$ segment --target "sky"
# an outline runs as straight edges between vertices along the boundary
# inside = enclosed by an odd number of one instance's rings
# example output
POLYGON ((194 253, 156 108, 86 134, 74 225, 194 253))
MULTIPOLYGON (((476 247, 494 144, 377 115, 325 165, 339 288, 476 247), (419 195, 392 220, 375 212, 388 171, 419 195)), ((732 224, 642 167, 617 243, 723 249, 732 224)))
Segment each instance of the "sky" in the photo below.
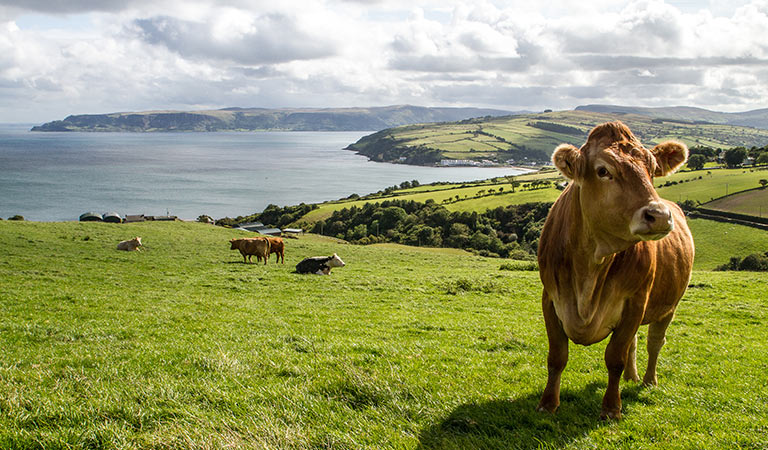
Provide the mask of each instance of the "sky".
POLYGON ((0 0, 0 123, 41 123, 76 114, 158 110, 195 110, 231 107, 359 107, 397 105, 487 107, 513 111, 563 110, 586 104, 609 104, 639 106, 692 106, 731 113, 768 107, 768 0, 638 0, 632 1, 430 0, 0 0))

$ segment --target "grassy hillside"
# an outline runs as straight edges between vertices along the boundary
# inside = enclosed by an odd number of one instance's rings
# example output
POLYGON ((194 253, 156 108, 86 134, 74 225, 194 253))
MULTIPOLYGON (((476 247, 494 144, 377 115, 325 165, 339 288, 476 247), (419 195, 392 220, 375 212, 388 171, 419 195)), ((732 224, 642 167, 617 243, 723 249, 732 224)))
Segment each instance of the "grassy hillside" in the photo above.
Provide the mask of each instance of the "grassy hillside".
MULTIPOLYGON (((382 201, 393 198, 423 202, 430 200, 443 205, 450 211, 475 211, 480 212, 501 206, 543 201, 552 203, 562 192, 555 188, 555 183, 566 181, 555 171, 547 170, 514 177, 513 180, 519 183, 514 193, 509 179, 501 178, 470 183, 425 185, 415 188, 398 190, 388 195, 352 200, 345 200, 323 203, 315 210, 303 217, 301 221, 304 225, 325 219, 334 211, 344 208, 359 207, 365 203, 382 201), (546 181, 549 187, 542 189, 532 189, 524 187, 535 181, 546 181)), ((759 180, 768 177, 768 171, 764 169, 723 169, 679 172, 668 177, 656 178, 655 183, 659 195, 671 201, 680 202, 687 200, 704 203, 731 193, 759 187, 759 180)), ((759 214, 759 202, 762 197, 757 194, 755 214, 759 214)), ((763 212, 768 215, 768 205, 763 205, 763 212)))
POLYGON ((727 263, 730 257, 737 256, 741 258, 754 253, 764 253, 768 248, 768 231, 744 226, 701 219, 689 220, 689 225, 694 238, 696 250, 694 265, 695 270, 712 270, 718 266, 727 263))
MULTIPOLYGON (((768 389, 764 377, 768 351, 768 306, 764 301, 768 280, 762 274, 697 272, 671 326, 659 366, 660 387, 649 389, 623 382, 624 419, 620 422, 599 422, 600 400, 605 388, 604 343, 589 347, 574 346, 563 378, 562 409, 554 416, 534 411, 546 377, 546 339, 539 308, 540 288, 537 272, 499 270, 504 261, 471 256, 463 252, 386 245, 350 246, 311 236, 287 241, 287 265, 243 264, 239 253, 228 250, 228 240, 238 232, 200 224, 156 223, 117 225, 98 223, 37 223, 0 221, 0 349, 0 448, 149 448, 160 449, 267 448, 410 448, 414 449, 653 448, 762 448, 768 445, 768 389), (338 252, 347 264, 327 277, 294 275, 292 266, 303 257, 338 252), (148 249, 140 253, 116 252, 116 242, 140 234, 148 249)), ((639 364, 645 364, 645 351, 639 351, 639 364)))
POLYGON ((615 114, 578 110, 466 120, 462 122, 413 125, 383 130, 363 138, 348 147, 376 161, 396 161, 415 164, 430 164, 445 159, 489 160, 503 163, 512 158, 518 164, 526 160, 548 161, 553 149, 561 143, 570 143, 579 146, 583 143, 588 133, 594 126, 607 121, 622 120, 648 147, 669 139, 676 139, 690 146, 707 146, 717 148, 763 146, 768 144, 768 130, 710 123, 689 123, 678 121, 670 121, 637 114, 615 114))
POLYGON ((653 118, 702 123, 712 123, 743 126, 768 129, 768 109, 763 109, 734 113, 726 113, 691 107, 663 107, 655 108, 608 105, 587 105, 577 107, 576 110, 609 113, 637 114, 646 115, 653 118))

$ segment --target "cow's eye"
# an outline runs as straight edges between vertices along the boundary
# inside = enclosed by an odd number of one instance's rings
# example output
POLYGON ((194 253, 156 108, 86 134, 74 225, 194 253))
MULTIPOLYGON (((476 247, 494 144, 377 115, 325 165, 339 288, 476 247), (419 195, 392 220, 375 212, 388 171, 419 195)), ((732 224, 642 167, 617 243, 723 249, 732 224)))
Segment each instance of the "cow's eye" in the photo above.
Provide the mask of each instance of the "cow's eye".
POLYGON ((613 178, 608 170, 604 167, 601 167, 597 169, 597 174, 600 178, 611 179, 613 178))

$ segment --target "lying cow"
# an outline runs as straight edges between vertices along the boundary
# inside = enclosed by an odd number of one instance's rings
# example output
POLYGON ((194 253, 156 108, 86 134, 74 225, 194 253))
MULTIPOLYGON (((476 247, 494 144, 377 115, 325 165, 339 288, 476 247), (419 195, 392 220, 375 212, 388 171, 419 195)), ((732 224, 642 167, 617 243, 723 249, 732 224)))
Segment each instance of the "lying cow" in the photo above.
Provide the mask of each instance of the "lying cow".
POLYGON ((296 269, 297 273, 306 274, 308 273, 322 275, 329 275, 333 267, 344 267, 345 264, 335 252, 332 256, 322 257, 312 257, 306 258, 296 265, 296 269))
POLYGON ((267 238, 270 242, 270 254, 276 254, 276 263, 280 262, 281 260, 284 265, 284 242, 282 238, 269 236, 267 238))
POLYGON ((538 250, 540 277, 543 284, 542 306, 549 346, 547 362, 549 378, 537 409, 554 412, 560 404, 560 379, 568 359, 569 340, 581 345, 594 344, 610 336, 605 352, 605 361, 608 371, 608 386, 602 402, 601 419, 621 418, 620 379, 623 373, 626 380, 639 381, 636 365, 637 331, 641 325, 649 324, 647 343, 648 361, 643 383, 649 385, 657 384, 656 365, 660 350, 665 343, 665 333, 690 279, 694 255, 694 244, 683 213, 676 204, 660 198, 654 188, 654 177, 671 174, 686 161, 688 153, 686 146, 669 140, 647 150, 622 122, 613 122, 594 127, 581 149, 563 143, 553 153, 553 163, 562 174, 572 181, 552 206, 542 230, 538 250))
POLYGON ((244 263, 251 262, 251 255, 256 255, 259 262, 263 257, 265 266, 266 264, 270 249, 270 244, 269 240, 263 237, 255 237, 253 238, 234 238, 230 240, 231 246, 230 250, 239 250, 244 259, 244 263))
POLYGON ((130 240, 120 241, 117 246, 117 250, 130 251, 140 251, 139 247, 142 247, 141 238, 138 236, 130 240))

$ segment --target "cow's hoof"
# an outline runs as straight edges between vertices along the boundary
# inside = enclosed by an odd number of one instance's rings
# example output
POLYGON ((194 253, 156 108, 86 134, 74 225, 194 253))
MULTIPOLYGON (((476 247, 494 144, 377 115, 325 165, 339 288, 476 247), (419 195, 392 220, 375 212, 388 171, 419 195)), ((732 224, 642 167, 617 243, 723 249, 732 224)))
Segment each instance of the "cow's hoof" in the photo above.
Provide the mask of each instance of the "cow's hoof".
POLYGON ((649 387, 657 386, 658 382, 656 377, 649 377, 645 376, 643 380, 643 384, 644 386, 649 387))
POLYGON ((634 382, 636 383, 641 381, 639 375, 635 374, 634 375, 625 373, 624 376, 624 380, 634 382))
POLYGON ((621 410, 619 409, 617 410, 604 410, 601 412, 600 419, 605 421, 610 420, 617 420, 615 421, 621 420, 621 410))
POLYGON ((539 412, 546 412, 552 414, 554 414, 557 409, 559 405, 560 404, 547 404, 541 403, 537 406, 536 410, 539 412))

